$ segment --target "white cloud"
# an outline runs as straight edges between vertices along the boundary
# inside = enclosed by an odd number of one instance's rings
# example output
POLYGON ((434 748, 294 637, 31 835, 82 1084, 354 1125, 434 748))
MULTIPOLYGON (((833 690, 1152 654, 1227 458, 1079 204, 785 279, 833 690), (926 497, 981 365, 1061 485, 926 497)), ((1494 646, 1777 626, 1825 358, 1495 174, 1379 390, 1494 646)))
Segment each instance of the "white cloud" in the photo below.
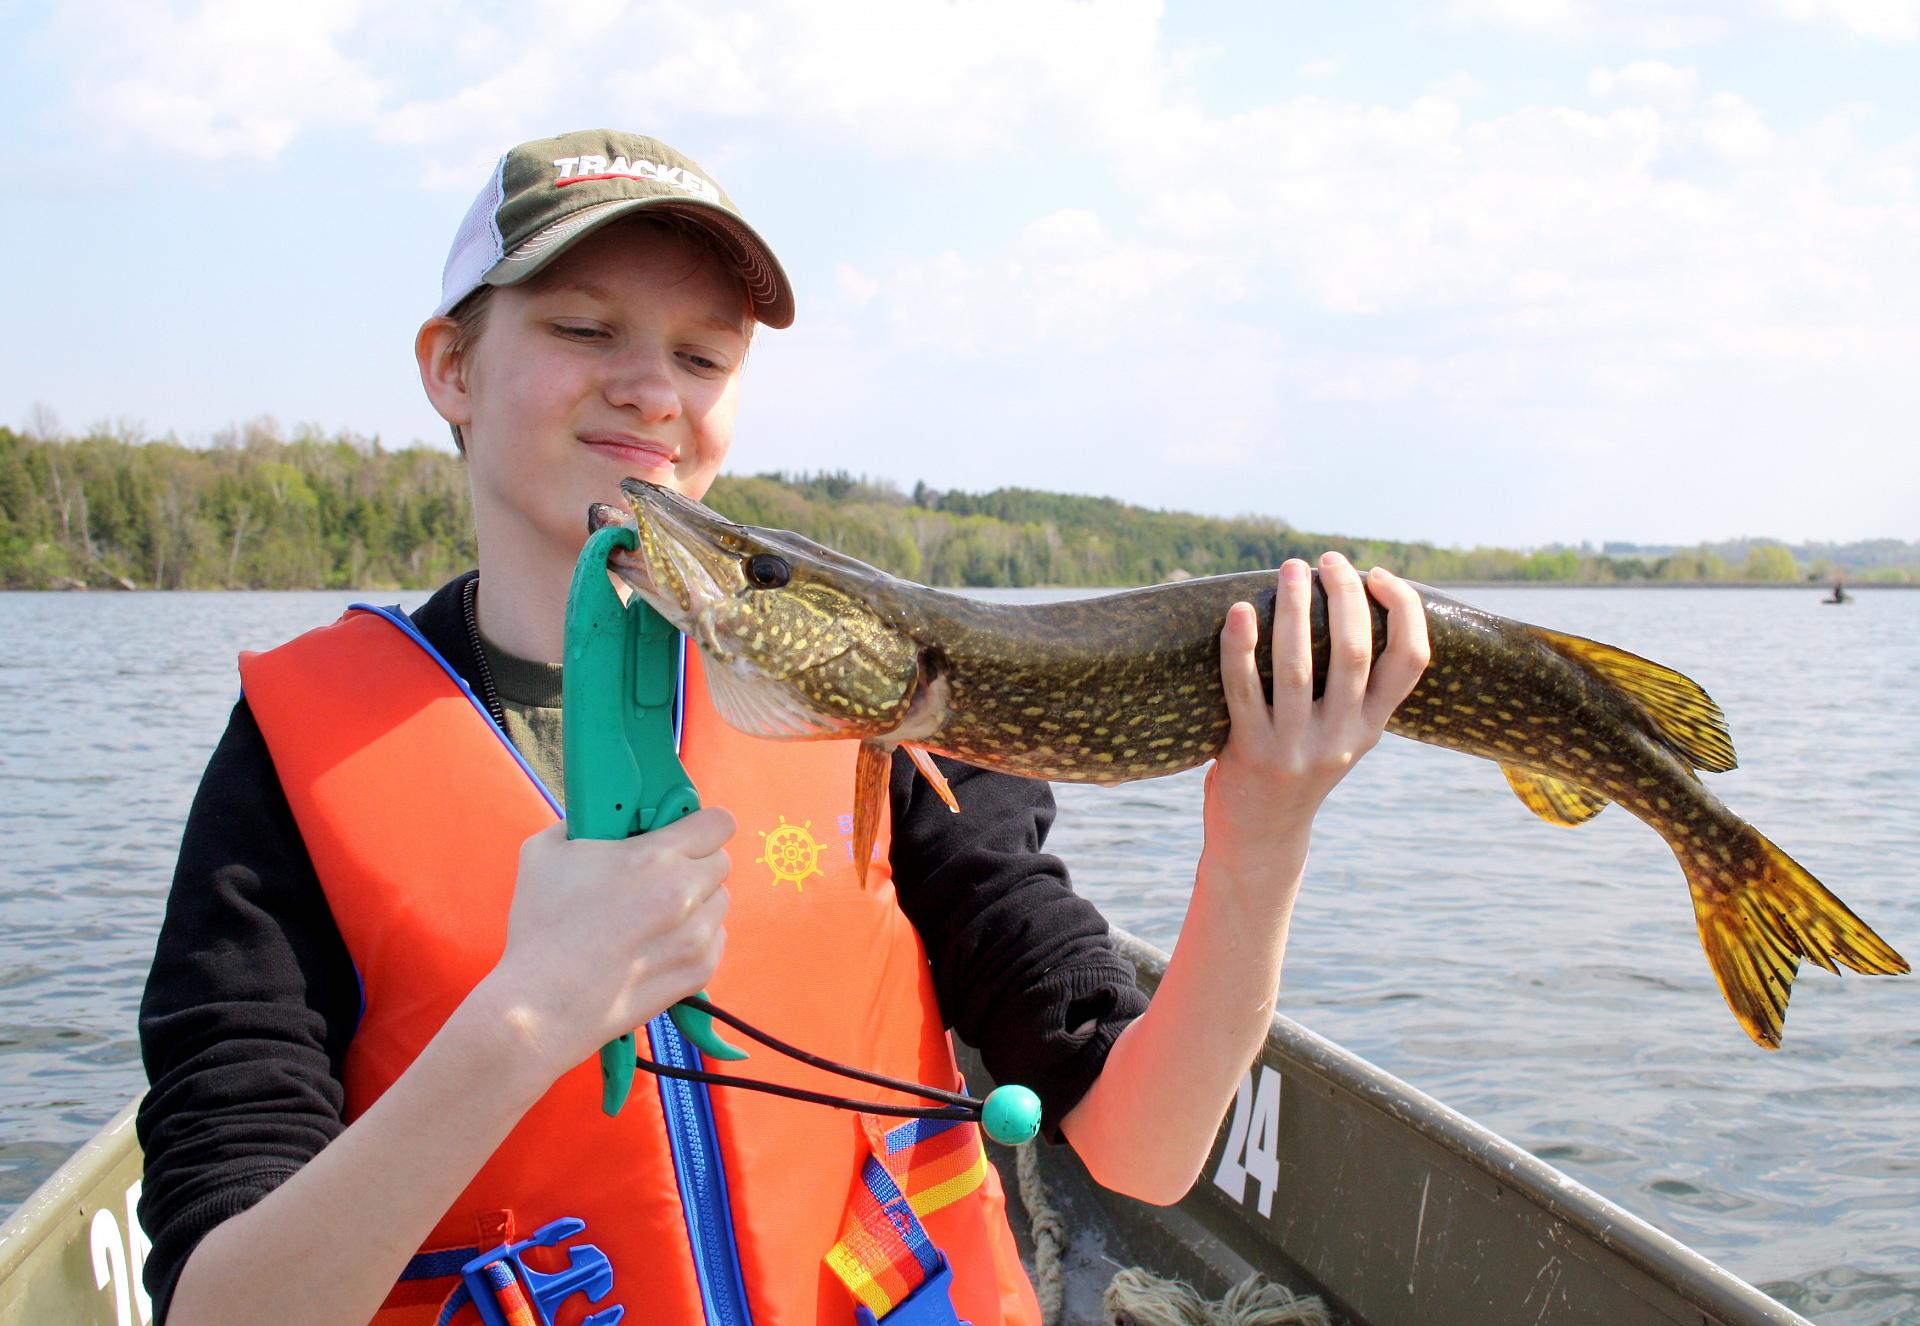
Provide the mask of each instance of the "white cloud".
POLYGON ((1699 80, 1698 70, 1692 66, 1680 67, 1661 61, 1643 60, 1615 69, 1597 68, 1588 76, 1588 91, 1597 97, 1616 98, 1625 101, 1686 102, 1695 94, 1699 80))
POLYGON ((112 141, 204 159, 274 160, 294 137, 317 128, 370 122, 386 92, 379 78, 337 49, 339 37, 361 20, 361 0, 314 0, 288 5, 252 3, 248 0, 207 0, 180 13, 138 0, 77 0, 55 10, 47 45, 72 63, 75 107, 112 141))
POLYGON ((1122 342, 1160 341, 1177 327, 1189 327, 1203 311, 1237 303, 1245 288, 1229 257, 1173 245, 1123 239, 1114 235, 1097 215, 1085 210, 1063 210, 1035 218, 998 253, 977 259, 950 251, 899 263, 877 273, 856 273, 841 282, 864 304, 879 295, 893 345, 933 349, 966 358, 1043 349, 1058 353, 1102 352, 1122 342))
POLYGON ((1446 12, 1446 21, 1459 25, 1501 27, 1562 41, 1607 41, 1666 51, 1707 45, 1772 22, 1832 27, 1874 42, 1909 43, 1920 37, 1920 0, 1767 0, 1757 5, 1748 0, 1453 0, 1446 12))
POLYGON ((1479 100, 1486 95, 1486 86, 1481 80, 1464 71, 1456 71, 1443 77, 1428 88, 1428 95, 1456 102, 1479 100))
POLYGON ((1920 37, 1920 0, 1776 0, 1780 11, 1800 21, 1836 23, 1857 36, 1879 41, 1909 43, 1920 37))
POLYGON ((1444 18, 1455 25, 1501 27, 1564 42, 1611 41, 1662 51, 1705 45, 1725 38, 1753 22, 1752 6, 1740 0, 1594 0, 1453 0, 1444 18))

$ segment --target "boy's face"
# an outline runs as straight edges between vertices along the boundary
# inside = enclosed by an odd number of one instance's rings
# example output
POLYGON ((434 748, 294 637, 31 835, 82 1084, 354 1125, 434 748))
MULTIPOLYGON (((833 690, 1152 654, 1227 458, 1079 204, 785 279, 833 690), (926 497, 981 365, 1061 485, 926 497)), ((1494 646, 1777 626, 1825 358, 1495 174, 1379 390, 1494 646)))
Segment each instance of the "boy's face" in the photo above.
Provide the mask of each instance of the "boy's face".
POLYGON ((483 544, 555 547, 575 555, 585 538, 587 507, 593 501, 620 502, 619 481, 628 475, 656 482, 697 499, 707 491, 730 447, 751 320, 744 289, 709 250, 661 226, 615 223, 585 238, 530 282, 494 291, 482 331, 462 364, 464 418, 459 420, 470 465, 483 544), (506 537, 486 540, 490 527, 506 537))

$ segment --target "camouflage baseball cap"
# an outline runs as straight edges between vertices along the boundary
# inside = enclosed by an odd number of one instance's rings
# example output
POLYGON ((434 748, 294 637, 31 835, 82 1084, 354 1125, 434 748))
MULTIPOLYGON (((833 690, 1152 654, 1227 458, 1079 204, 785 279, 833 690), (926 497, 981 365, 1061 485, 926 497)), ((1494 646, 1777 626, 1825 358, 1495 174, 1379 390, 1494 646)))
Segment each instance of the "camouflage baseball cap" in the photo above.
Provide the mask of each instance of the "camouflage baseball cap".
POLYGON ((521 144, 503 155, 463 221, 444 268, 442 299, 434 314, 443 316, 481 285, 513 285, 529 278, 583 237, 615 218, 644 209, 670 212, 704 227, 741 276, 759 321, 777 329, 792 324, 795 303, 788 279, 767 243, 742 219, 731 201, 695 162, 655 139, 605 130, 584 130, 521 144))

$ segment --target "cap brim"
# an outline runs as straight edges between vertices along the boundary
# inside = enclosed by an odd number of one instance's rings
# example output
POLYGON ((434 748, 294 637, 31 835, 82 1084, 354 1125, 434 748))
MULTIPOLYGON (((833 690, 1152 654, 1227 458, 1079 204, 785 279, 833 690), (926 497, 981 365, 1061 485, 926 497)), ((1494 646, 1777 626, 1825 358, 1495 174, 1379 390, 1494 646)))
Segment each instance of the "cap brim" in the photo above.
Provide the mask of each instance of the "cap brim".
POLYGON ((585 236, 620 217, 644 208, 671 212, 699 224, 712 235, 743 281, 758 321, 777 330, 792 325, 796 308, 789 280, 766 242, 731 209, 695 198, 666 196, 615 199, 590 206, 542 229, 507 254, 482 278, 487 285, 515 285, 532 277, 585 236))

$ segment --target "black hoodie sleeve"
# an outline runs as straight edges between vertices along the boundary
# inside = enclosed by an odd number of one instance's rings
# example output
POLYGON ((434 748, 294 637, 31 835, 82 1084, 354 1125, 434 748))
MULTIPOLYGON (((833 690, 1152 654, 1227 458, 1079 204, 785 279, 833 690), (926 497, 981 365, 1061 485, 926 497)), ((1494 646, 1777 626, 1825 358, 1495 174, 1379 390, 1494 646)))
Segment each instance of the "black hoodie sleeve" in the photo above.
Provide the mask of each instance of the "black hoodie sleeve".
POLYGON ((137 1132, 147 1160, 138 1215, 152 1242, 144 1276, 160 1321, 188 1254, 208 1231, 277 1187, 343 1129, 340 1064, 359 1012, 358 979, 309 860, 258 725, 243 699, 237 704, 189 812, 175 875, 140 1011, 140 1038, 150 1086, 137 1114, 137 1132))
MULTIPOLYGON (((343 1130, 342 1064, 362 1007, 359 980, 313 867, 259 725, 242 698, 212 756, 188 815, 173 881, 140 1011, 140 1041, 150 1087, 139 1108, 135 1127, 146 1157, 139 1218, 152 1243, 143 1274, 159 1322, 190 1252, 214 1226, 254 1204, 301 1167, 343 1130)), ((412 615, 422 632, 466 678, 477 674, 459 600, 469 573, 444 586, 412 615)))
POLYGON ((1042 1103, 1044 1136, 1058 1142, 1060 1121, 1092 1086, 1118 1033, 1147 1006, 1128 962, 1113 948, 1107 923, 1092 903, 1074 892, 1063 862, 1042 850, 1056 807, 1047 783, 988 771, 936 756, 962 810, 954 816, 902 754, 896 754, 891 771, 893 841, 890 857, 901 907, 919 930, 933 970, 936 993, 948 1025, 978 1051, 997 1082, 1018 1082, 1035 1091, 1042 1103))

